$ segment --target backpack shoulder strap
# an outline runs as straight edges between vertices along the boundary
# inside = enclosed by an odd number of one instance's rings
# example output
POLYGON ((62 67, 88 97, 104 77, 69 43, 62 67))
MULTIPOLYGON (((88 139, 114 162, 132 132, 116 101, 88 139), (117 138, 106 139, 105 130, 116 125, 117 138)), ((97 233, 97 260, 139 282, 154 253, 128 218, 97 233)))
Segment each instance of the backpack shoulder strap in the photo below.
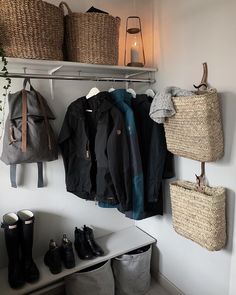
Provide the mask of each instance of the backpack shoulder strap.
MULTIPOLYGON (((38 188, 40 188, 44 187, 43 172, 43 163, 41 162, 37 162, 38 170, 38 188)), ((17 165, 15 164, 11 164, 10 167, 10 175, 11 187, 16 188, 17 188, 16 179, 16 169, 17 165)))
POLYGON ((51 137, 49 123, 48 118, 47 116, 45 107, 44 102, 42 98, 40 93, 36 91, 35 90, 37 97, 37 98, 39 102, 40 107, 44 117, 45 129, 47 134, 48 142, 48 146, 49 150, 52 150, 52 139, 51 137))
POLYGON ((16 188, 17 188, 16 179, 16 166, 18 165, 14 164, 11 164, 10 167, 10 175, 11 187, 16 188))
POLYGON ((38 170, 38 188, 40 188, 44 187, 43 172, 43 163, 41 162, 37 162, 38 170))
POLYGON ((25 153, 27 149, 27 93, 24 88, 22 91, 22 138, 21 149, 23 153, 25 153))

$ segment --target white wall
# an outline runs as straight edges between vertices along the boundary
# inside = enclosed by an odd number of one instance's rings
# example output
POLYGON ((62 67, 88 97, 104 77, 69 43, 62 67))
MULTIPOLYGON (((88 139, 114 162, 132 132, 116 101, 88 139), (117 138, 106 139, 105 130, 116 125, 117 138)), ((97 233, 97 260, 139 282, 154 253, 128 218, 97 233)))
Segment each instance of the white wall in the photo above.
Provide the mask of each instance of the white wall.
MULTIPOLYGON (((235 34, 236 30, 236 20, 235 16, 236 6, 236 1, 210 0, 187 1, 183 0, 160 0, 155 2, 156 19, 160 18, 156 25, 156 40, 160 40, 160 44, 156 46, 159 71, 157 75, 157 87, 162 88, 166 86, 174 85, 185 88, 193 89, 193 83, 199 83, 202 75, 202 68, 201 63, 207 61, 209 69, 209 81, 211 85, 217 88, 220 94, 222 104, 225 139, 225 157, 216 163, 206 164, 206 172, 210 185, 227 187, 228 244, 224 250, 212 253, 192 242, 176 234, 172 228, 171 217, 170 200, 167 187, 165 211, 165 217, 154 217, 136 224, 157 238, 157 246, 153 263, 154 270, 158 270, 187 295, 236 295, 235 285, 236 265, 236 250, 233 246, 234 239, 233 234, 235 226, 236 156, 235 148, 236 140, 236 118, 235 114, 236 106, 236 87, 235 76, 236 60, 235 56, 236 40, 235 34)), ((200 163, 179 157, 176 161, 176 170, 177 178, 195 181, 194 173, 200 173, 200 163)))

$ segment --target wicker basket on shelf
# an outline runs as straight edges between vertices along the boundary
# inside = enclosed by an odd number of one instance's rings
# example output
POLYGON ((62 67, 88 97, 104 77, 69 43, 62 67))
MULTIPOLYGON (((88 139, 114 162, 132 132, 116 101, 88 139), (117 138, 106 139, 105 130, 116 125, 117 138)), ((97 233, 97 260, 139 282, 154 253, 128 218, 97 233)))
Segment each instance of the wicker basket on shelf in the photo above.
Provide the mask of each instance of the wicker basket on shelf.
POLYGON ((186 238, 190 239, 211 251, 222 249, 226 243, 226 227, 225 206, 226 200, 225 193, 225 189, 221 187, 212 188, 205 185, 203 193, 196 189, 196 184, 185 181, 175 181, 170 184, 171 199, 173 224, 175 231, 186 238))
POLYGON ((64 25, 63 21, 64 17, 63 12, 60 8, 41 0, 0 0, 0 43, 8 57, 29 58, 36 59, 59 60, 63 60, 63 55, 64 25))
POLYGON ((183 97, 172 97, 172 99, 176 112, 174 116, 167 119, 164 125, 168 150, 174 154, 203 162, 209 162, 218 160, 223 156, 224 152, 223 130, 222 125, 219 99, 216 90, 212 90, 191 96, 183 97))
POLYGON ((67 55, 67 60, 84 63, 114 65, 118 64, 119 44, 119 37, 120 17, 114 17, 110 15, 102 13, 73 13, 66 2, 61 2, 60 6, 61 8, 66 7, 68 11, 68 15, 65 16, 65 21, 66 25, 65 30, 65 36, 67 55))

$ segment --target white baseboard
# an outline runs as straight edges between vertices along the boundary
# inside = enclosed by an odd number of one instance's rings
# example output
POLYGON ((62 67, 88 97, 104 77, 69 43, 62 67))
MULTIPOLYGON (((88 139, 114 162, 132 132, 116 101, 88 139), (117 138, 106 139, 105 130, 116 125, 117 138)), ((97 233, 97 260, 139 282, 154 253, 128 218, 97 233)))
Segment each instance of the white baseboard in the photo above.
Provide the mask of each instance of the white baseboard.
POLYGON ((158 281, 158 282, 161 287, 169 293, 169 295, 186 295, 171 282, 162 274, 158 272, 158 274, 153 277, 158 281))

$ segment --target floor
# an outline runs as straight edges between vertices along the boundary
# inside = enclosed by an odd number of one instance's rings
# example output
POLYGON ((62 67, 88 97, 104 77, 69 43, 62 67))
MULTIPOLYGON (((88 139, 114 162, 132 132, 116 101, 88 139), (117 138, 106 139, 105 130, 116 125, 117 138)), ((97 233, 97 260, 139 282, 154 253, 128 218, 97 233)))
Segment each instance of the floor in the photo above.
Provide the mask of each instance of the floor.
POLYGON ((150 291, 145 295, 169 295, 169 293, 168 293, 161 287, 160 286, 155 280, 152 280, 151 287, 150 291))

